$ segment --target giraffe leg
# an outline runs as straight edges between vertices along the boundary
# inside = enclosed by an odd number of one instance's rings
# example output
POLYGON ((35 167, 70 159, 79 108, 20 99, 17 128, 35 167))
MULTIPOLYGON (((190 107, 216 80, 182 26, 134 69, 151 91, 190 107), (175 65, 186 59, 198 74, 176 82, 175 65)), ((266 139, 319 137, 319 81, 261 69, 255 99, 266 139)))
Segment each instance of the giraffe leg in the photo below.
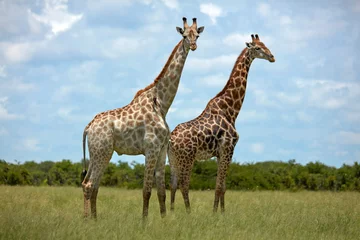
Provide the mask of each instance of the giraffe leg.
POLYGON ((184 169, 181 169, 179 175, 179 183, 182 194, 187 212, 190 213, 191 211, 190 207, 189 194, 190 176, 191 171, 192 169, 192 165, 188 166, 185 166, 184 169))
POLYGON ((157 160, 155 155, 153 154, 146 154, 146 159, 144 176, 143 189, 143 219, 145 219, 148 215, 149 200, 151 196, 151 189, 152 191, 154 173, 156 161, 157 160))
POLYGON ((232 155, 232 151, 228 151, 226 155, 222 154, 224 156, 220 156, 219 160, 218 161, 218 167, 216 183, 215 196, 214 204, 213 208, 213 212, 217 212, 218 207, 219 203, 219 199, 220 199, 221 211, 223 214, 225 211, 225 202, 224 197, 226 189, 226 176, 227 170, 231 161, 232 155))
POLYGON ((91 217, 96 218, 97 216, 97 210, 96 206, 97 200, 98 191, 102 175, 106 168, 111 158, 112 152, 111 155, 109 150, 108 153, 109 154, 104 154, 103 158, 100 162, 99 160, 97 167, 98 165, 97 171, 93 171, 91 175, 90 180, 93 184, 92 185, 92 193, 90 199, 91 213, 91 217))
POLYGON ((87 199, 84 192, 84 218, 87 218, 89 216, 90 200, 91 199, 87 199))
POLYGON ((89 215, 90 207, 90 200, 92 192, 92 183, 93 182, 89 181, 89 177, 91 174, 91 163, 90 163, 88 171, 82 183, 82 186, 84 198, 84 216, 86 219, 89 215))
MULTIPOLYGON (((105 134, 101 134, 99 138, 104 142, 99 146, 92 144, 89 144, 90 159, 90 163, 88 172, 84 180, 85 181, 88 177, 88 181, 85 185, 85 191, 91 193, 87 195, 87 200, 89 200, 90 204, 91 213, 91 217, 96 218, 97 216, 96 204, 97 200, 98 190, 100 184, 101 178, 110 160, 113 153, 113 139, 111 135, 105 134)), ((92 143, 92 139, 90 136, 88 139, 88 143, 92 143)))
POLYGON ((171 208, 170 208, 173 212, 174 208, 175 196, 176 194, 178 181, 177 178, 177 174, 174 166, 171 166, 171 208))
POLYGON ((171 180, 170 184, 171 194, 171 205, 170 210, 173 211, 174 209, 175 196, 177 189, 178 182, 178 178, 176 168, 176 156, 174 156, 171 150, 171 145, 169 145, 168 152, 168 157, 171 173, 171 180))
POLYGON ((96 218, 97 216, 96 207, 96 203, 98 192, 98 187, 99 186, 95 187, 92 194, 90 199, 91 205, 91 217, 96 218))
POLYGON ((163 148, 163 149, 160 153, 159 159, 157 160, 156 167, 156 172, 155 177, 156 175, 157 192, 160 208, 160 212, 162 217, 165 217, 166 213, 166 209, 165 202, 166 198, 165 183, 165 172, 166 152, 166 148, 163 148))

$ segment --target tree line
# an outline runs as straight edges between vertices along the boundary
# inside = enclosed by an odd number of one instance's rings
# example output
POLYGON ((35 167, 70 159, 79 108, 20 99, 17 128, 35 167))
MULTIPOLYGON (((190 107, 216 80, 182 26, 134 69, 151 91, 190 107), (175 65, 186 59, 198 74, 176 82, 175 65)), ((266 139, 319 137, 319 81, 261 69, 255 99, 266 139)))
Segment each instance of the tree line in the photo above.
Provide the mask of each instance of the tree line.
MULTIPOLYGON (((340 168, 331 167, 319 162, 311 162, 304 165, 297 163, 294 159, 287 162, 277 161, 271 161, 241 164, 236 162, 231 163, 228 172, 226 182, 227 189, 238 190, 289 190, 293 191, 302 190, 311 190, 316 191, 320 190, 341 191, 360 191, 360 165, 356 162, 352 165, 343 164, 340 168)), ((0 185, 64 186, 81 186, 80 174, 82 170, 82 163, 65 159, 59 162, 47 161, 38 163, 34 161, 29 161, 22 163, 10 163, 0 159, 0 185)), ((143 179, 145 167, 144 164, 133 162, 131 163, 119 161, 117 164, 110 162, 104 173, 101 181, 101 185, 105 186, 125 188, 130 189, 141 189, 143 184, 143 179)), ((217 170, 217 164, 216 160, 203 161, 195 162, 192 173, 190 187, 192 189, 200 190, 215 189, 217 170)), ((170 169, 168 165, 166 167, 166 187, 170 189, 170 169)))

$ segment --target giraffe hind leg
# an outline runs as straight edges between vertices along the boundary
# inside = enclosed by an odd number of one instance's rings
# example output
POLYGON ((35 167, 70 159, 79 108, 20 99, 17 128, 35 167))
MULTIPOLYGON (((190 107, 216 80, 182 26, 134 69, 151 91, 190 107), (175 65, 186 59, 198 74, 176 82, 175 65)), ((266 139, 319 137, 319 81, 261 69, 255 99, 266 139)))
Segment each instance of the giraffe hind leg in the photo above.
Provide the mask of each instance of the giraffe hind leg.
POLYGON ((192 165, 186 165, 188 166, 183 166, 182 165, 183 169, 180 169, 179 176, 179 185, 184 201, 186 209, 186 210, 189 214, 191 211, 190 207, 189 194, 190 176, 191 171, 192 169, 192 165))
POLYGON ((175 170, 171 169, 171 205, 170 209, 173 210, 174 210, 175 196, 176 196, 177 186, 178 182, 177 177, 175 170))
POLYGON ((170 210, 173 211, 174 209, 175 197, 177 189, 178 183, 178 178, 176 168, 176 158, 172 153, 170 145, 168 151, 168 156, 171 173, 170 187, 171 193, 171 203, 170 210))
POLYGON ((91 174, 90 179, 91 183, 91 190, 92 192, 90 198, 91 213, 91 217, 96 218, 97 216, 97 206, 96 208, 97 203, 97 199, 98 191, 101 180, 101 178, 110 160, 112 155, 112 153, 109 148, 108 151, 102 151, 102 157, 101 159, 97 159, 95 160, 97 164, 94 166, 97 166, 96 171, 94 169, 91 174))
POLYGON ((90 206, 90 200, 92 192, 92 183, 93 182, 89 181, 89 177, 91 173, 91 165, 90 163, 89 170, 85 176, 82 182, 82 186, 84 198, 84 216, 85 218, 89 216, 90 206))
POLYGON ((162 217, 165 217, 166 213, 165 200, 166 200, 165 181, 165 168, 166 154, 166 150, 164 147, 160 153, 158 161, 157 159, 156 167, 156 171, 155 175, 156 177, 157 191, 158 199, 160 207, 160 213, 162 217))
POLYGON ((220 200, 221 213, 225 213, 225 201, 226 181, 226 176, 227 170, 231 161, 232 155, 232 151, 228 151, 228 153, 226 156, 225 154, 218 159, 218 167, 216 183, 215 196, 213 210, 213 212, 217 212, 219 201, 220 200))

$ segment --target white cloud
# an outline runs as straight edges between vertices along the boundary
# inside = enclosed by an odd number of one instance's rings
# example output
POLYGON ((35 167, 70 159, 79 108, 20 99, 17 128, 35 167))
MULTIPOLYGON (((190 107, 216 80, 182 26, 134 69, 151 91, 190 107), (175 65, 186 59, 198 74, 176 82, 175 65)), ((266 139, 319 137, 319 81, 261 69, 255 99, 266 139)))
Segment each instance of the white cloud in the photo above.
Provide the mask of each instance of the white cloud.
POLYGON ((213 24, 216 24, 217 18, 223 15, 223 11, 222 8, 214 4, 210 3, 205 3, 207 4, 201 4, 200 7, 200 12, 201 12, 209 16, 213 24))
POLYGON ((212 75, 201 78, 199 82, 201 85, 205 85, 207 86, 220 88, 225 86, 225 85, 228 80, 228 76, 223 75, 225 74, 219 73, 221 74, 212 75))
POLYGON ((26 83, 17 79, 13 79, 11 80, 6 80, 0 81, 0 93, 5 92, 11 91, 22 92, 27 92, 35 89, 35 85, 32 83, 26 83))
POLYGON ((77 14, 79 15, 69 13, 67 4, 68 0, 45 0, 45 5, 43 9, 41 14, 37 14, 29 10, 29 14, 35 19, 40 22, 46 25, 51 27, 52 34, 48 36, 51 37, 68 30, 77 22, 82 18, 83 14, 77 14))
POLYGON ((179 123, 180 122, 188 121, 198 116, 204 109, 196 107, 189 107, 185 108, 181 108, 181 110, 174 108, 177 109, 172 111, 176 112, 177 118, 178 119, 180 119, 179 123))
POLYGON ((255 96, 255 100, 256 104, 264 106, 273 107, 278 107, 278 105, 275 101, 271 100, 271 99, 265 91, 260 89, 254 89, 253 92, 255 96))
POLYGON ((292 19, 288 16, 280 16, 280 24, 283 25, 288 25, 292 23, 292 19))
POLYGON ((177 0, 162 0, 162 1, 168 8, 173 9, 177 9, 179 8, 179 4, 177 0))
POLYGON ((85 61, 80 64, 75 65, 70 68, 66 74, 68 79, 74 82, 83 82, 87 83, 92 80, 95 80, 99 71, 103 66, 102 62, 96 61, 85 61))
POLYGON ((168 111, 169 113, 173 113, 177 111, 179 109, 175 107, 173 107, 171 106, 168 111))
POLYGON ((95 96, 100 96, 104 94, 104 88, 100 87, 93 83, 81 84, 83 83, 77 83, 77 84, 61 86, 60 88, 55 91, 53 98, 54 101, 64 101, 69 100, 69 98, 72 94, 77 93, 87 94, 95 96))
POLYGON ((341 131, 333 135, 333 137, 329 140, 335 144, 354 145, 360 145, 360 133, 345 131, 341 131))
POLYGON ((351 111, 353 112, 346 112, 345 115, 346 120, 351 122, 355 122, 359 123, 360 126, 360 112, 356 111, 351 111))
POLYGON ((295 14, 289 15, 290 11, 282 12, 273 7, 269 4, 265 3, 260 3, 257 7, 257 13, 261 16, 268 27, 272 29, 273 33, 283 39, 282 50, 286 51, 286 53, 296 52, 309 46, 310 42, 319 39, 323 39, 327 37, 332 36, 345 29, 349 24, 344 20, 345 10, 326 7, 318 8, 314 8, 302 14, 295 14))
POLYGON ((250 149, 253 153, 259 154, 263 153, 264 149, 264 147, 263 143, 253 143, 255 144, 251 144, 250 149))
POLYGON ((341 107, 346 106, 350 108, 355 107, 356 109, 356 104, 349 104, 355 102, 360 94, 360 84, 357 83, 332 81, 328 80, 296 79, 295 83, 298 88, 303 91, 304 97, 309 105, 321 108, 333 109, 337 109, 341 107))
MULTIPOLYGON (((87 3, 87 7, 90 11, 99 12, 107 12, 110 10, 129 7, 130 6, 136 1, 132 0, 120 0, 122 1, 116 0, 104 0, 100 1, 96 0, 88 0, 87 3)), ((151 2, 151 0, 150 1, 147 2, 151 2)))
POLYGON ((1 127, 0 130, 0 136, 4 136, 8 135, 8 131, 3 127, 1 127))
MULTIPOLYGON (((228 35, 223 39, 223 43, 227 45, 238 49, 242 49, 245 48, 245 43, 247 42, 251 42, 251 34, 256 34, 254 33, 247 33, 243 34, 239 33, 232 33, 228 35)), ((271 37, 267 36, 263 36, 259 35, 260 40, 265 44, 267 45, 271 45, 273 43, 273 39, 271 37)))
POLYGON ((287 94, 283 92, 279 92, 275 95, 278 100, 280 100, 280 102, 288 104, 299 104, 302 99, 302 97, 301 96, 297 94, 298 95, 292 94, 287 94))
POLYGON ((110 42, 110 43, 103 46, 102 48, 102 52, 105 57, 113 59, 123 57, 124 54, 134 53, 135 52, 142 51, 143 47, 149 46, 148 45, 151 40, 132 37, 118 37, 110 42))
POLYGON ((223 39, 223 43, 229 46, 236 47, 241 46, 239 47, 244 48, 246 42, 250 42, 251 40, 251 34, 243 34, 237 33, 233 33, 228 35, 223 39))
POLYGON ((74 65, 60 77, 69 81, 61 86, 57 88, 53 96, 53 100, 58 101, 64 101, 69 100, 72 94, 77 93, 87 94, 95 96, 102 96, 104 92, 104 88, 97 84, 99 70, 103 67, 102 63, 97 61, 85 61, 80 64, 74 65))
POLYGON ((178 89, 178 93, 185 94, 191 93, 192 91, 192 89, 186 87, 184 83, 180 82, 179 85, 178 89))
POLYGON ((12 120, 22 118, 22 116, 20 115, 9 113, 7 108, 6 107, 8 99, 8 97, 4 97, 0 98, 0 120, 12 120))
MULTIPOLYGON (((39 145, 39 141, 35 138, 26 138, 28 139, 24 139, 22 143, 24 148, 29 151, 37 151, 41 149, 38 145, 39 145)), ((20 148, 20 146, 17 147, 20 148)))
POLYGON ((57 115, 62 118, 68 120, 70 117, 71 119, 71 114, 75 108, 73 107, 62 107, 57 110, 57 115))
POLYGON ((286 156, 290 156, 289 155, 294 153, 294 151, 292 150, 281 148, 277 151, 280 155, 286 156))
POLYGON ((272 8, 270 5, 271 4, 263 3, 258 4, 258 5, 256 10, 258 14, 262 16, 263 18, 272 22, 276 22, 278 24, 283 25, 283 26, 292 24, 293 21, 291 17, 287 15, 281 15, 277 10, 272 8))
POLYGON ((35 50, 34 46, 35 44, 33 46, 30 42, 26 42, 22 43, 6 44, 5 43, 4 50, 4 55, 7 61, 14 63, 26 62, 27 61, 31 58, 35 50))
POLYGON ((238 117, 238 120, 241 122, 255 122, 260 120, 264 120, 268 118, 268 114, 265 112, 260 112, 256 110, 252 110, 250 111, 241 111, 238 117))
POLYGON ((216 68, 220 68, 225 67, 231 69, 236 60, 238 55, 232 54, 228 55, 222 55, 217 57, 211 58, 189 58, 187 61, 187 69, 202 71, 210 70, 216 68))
POLYGON ((338 156, 342 157, 348 155, 348 151, 337 151, 336 150, 335 155, 338 156))
POLYGON ((311 69, 324 67, 325 65, 325 61, 326 61, 324 57, 321 58, 316 60, 310 61, 310 63, 307 63, 307 67, 311 69))
POLYGON ((269 4, 265 3, 260 3, 259 5, 258 3, 257 11, 261 16, 266 17, 270 16, 271 14, 271 8, 269 4))
POLYGON ((352 7, 353 11, 358 12, 360 12, 360 1, 356 0, 354 1, 354 5, 353 9, 352 7))
POLYGON ((5 78, 7 76, 6 71, 6 70, 5 66, 0 66, 0 76, 1 78, 5 78))
POLYGON ((310 115, 303 111, 297 111, 296 114, 297 118, 301 121, 306 122, 311 122, 313 118, 310 115))

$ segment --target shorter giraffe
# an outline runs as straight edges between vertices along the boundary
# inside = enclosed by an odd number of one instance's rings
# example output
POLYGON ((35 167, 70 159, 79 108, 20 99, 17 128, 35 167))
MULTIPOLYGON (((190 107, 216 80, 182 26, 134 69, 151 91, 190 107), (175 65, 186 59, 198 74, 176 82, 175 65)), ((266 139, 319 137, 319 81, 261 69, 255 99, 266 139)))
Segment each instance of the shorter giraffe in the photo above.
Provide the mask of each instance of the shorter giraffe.
POLYGON ((167 147, 170 133, 168 125, 166 122, 166 115, 171 105, 176 94, 184 65, 190 50, 194 51, 197 47, 196 41, 205 27, 197 27, 197 20, 193 17, 193 24, 189 26, 185 17, 183 19, 183 28, 176 26, 177 32, 183 37, 173 50, 164 67, 156 79, 149 85, 136 93, 133 100, 126 106, 97 114, 91 122, 85 127, 83 135, 83 153, 85 162, 85 148, 86 136, 88 139, 88 145, 90 156, 90 160, 88 172, 84 169, 82 174, 83 178, 82 184, 84 197, 84 215, 88 217, 90 205, 92 217, 96 217, 96 201, 101 178, 112 156, 114 151, 119 155, 125 154, 130 155, 145 155, 145 168, 143 186, 143 217, 147 217, 149 202, 153 185, 154 174, 156 179, 157 191, 161 215, 165 216, 166 212, 165 201, 166 196, 165 189, 165 167, 167 147))
POLYGON ((175 195, 178 183, 182 193, 187 211, 190 212, 190 204, 188 195, 191 171, 195 160, 205 160, 213 157, 217 158, 218 169, 217 174, 215 196, 213 211, 216 212, 218 207, 219 199, 221 204, 221 211, 224 212, 225 208, 224 198, 226 186, 225 182, 227 170, 232 158, 234 149, 239 137, 235 127, 235 122, 244 100, 247 81, 247 77, 252 61, 256 58, 260 58, 265 59, 271 62, 275 62, 275 59, 268 48, 261 42, 257 34, 252 36, 252 43, 246 43, 246 47, 237 58, 229 79, 222 91, 209 101, 204 111, 196 118, 190 121, 177 125, 171 134, 168 149, 168 156, 171 169, 171 211, 174 207, 175 195))

